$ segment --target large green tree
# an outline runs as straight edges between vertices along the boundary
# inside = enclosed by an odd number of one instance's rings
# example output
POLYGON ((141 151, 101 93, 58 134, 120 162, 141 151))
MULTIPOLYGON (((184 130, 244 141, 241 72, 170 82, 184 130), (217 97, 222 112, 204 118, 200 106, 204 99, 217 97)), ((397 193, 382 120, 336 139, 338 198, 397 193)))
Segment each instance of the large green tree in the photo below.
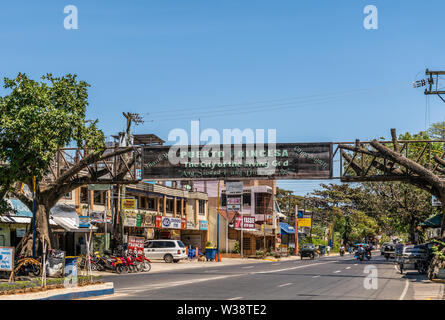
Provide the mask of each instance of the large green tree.
MULTIPOLYGON (((97 121, 90 121, 85 119, 88 102, 88 84, 83 81, 78 81, 76 76, 70 74, 60 77, 55 77, 50 74, 43 76, 40 82, 32 80, 25 74, 20 74, 14 79, 4 78, 4 88, 10 93, 0 98, 0 200, 8 193, 18 198, 32 210, 33 204, 31 197, 20 192, 20 183, 25 183, 32 191, 35 180, 36 226, 36 241, 41 250, 45 241, 51 249, 53 242, 49 230, 49 214, 50 210, 62 196, 78 187, 98 178, 99 174, 106 174, 105 170, 100 172, 93 172, 85 170, 89 166, 99 160, 129 151, 125 149, 105 154, 104 133, 97 128, 97 121), (69 145, 82 148, 85 152, 82 160, 74 166, 68 168, 54 181, 47 180, 51 164, 58 150, 69 145), (80 171, 88 172, 79 176, 80 171)), ((17 250, 27 255, 31 255, 33 235, 30 231, 22 240, 17 250)), ((119 172, 119 178, 126 174, 126 169, 119 172)))

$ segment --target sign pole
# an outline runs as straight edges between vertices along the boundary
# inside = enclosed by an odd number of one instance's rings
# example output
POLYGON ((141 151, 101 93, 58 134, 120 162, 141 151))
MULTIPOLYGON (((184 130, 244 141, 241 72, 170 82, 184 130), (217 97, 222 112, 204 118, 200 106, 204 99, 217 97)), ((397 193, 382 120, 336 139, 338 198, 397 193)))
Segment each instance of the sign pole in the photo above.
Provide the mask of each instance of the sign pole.
POLYGON ((220 180, 218 180, 218 189, 217 194, 218 192, 217 207, 217 253, 219 253, 219 238, 220 220, 219 214, 220 202, 220 180))
POLYGON ((297 256, 298 254, 298 205, 296 205, 295 208, 295 251, 294 251, 297 256))
POLYGON ((240 250, 241 254, 241 257, 243 257, 243 234, 244 218, 242 214, 241 215, 241 246, 240 250))

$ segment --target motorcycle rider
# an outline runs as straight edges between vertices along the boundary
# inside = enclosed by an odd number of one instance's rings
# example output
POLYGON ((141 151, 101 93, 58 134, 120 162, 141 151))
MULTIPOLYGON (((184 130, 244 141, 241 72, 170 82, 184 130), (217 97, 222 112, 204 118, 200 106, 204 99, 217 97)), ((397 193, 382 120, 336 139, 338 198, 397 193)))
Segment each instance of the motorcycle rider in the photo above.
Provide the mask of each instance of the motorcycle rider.
POLYGON ((341 257, 343 254, 344 256, 345 250, 345 248, 343 244, 342 244, 339 249, 341 257))

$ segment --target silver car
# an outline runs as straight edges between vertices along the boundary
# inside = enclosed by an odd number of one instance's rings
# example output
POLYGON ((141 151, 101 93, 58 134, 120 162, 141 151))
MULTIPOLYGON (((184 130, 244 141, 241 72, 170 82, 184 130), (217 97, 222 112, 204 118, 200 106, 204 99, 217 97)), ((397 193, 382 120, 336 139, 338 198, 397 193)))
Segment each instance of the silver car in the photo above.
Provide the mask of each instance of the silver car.
POLYGON ((163 240, 146 240, 144 247, 144 253, 147 258, 151 260, 163 260, 167 263, 173 262, 177 263, 179 260, 187 258, 186 248, 182 241, 178 240, 170 240, 167 239, 163 240))

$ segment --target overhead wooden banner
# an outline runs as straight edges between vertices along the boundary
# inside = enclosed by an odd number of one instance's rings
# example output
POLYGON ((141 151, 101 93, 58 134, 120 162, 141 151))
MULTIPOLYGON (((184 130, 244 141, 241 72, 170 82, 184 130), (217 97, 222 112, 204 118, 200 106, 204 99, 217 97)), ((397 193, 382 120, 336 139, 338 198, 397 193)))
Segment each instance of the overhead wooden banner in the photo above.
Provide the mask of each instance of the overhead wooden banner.
POLYGON ((274 146, 269 147, 266 143, 262 146, 252 145, 233 145, 165 146, 145 147, 143 151, 142 176, 143 180, 169 180, 173 179, 190 180, 194 179, 205 180, 223 179, 227 180, 256 179, 331 179, 333 171, 333 143, 278 143, 274 146))

